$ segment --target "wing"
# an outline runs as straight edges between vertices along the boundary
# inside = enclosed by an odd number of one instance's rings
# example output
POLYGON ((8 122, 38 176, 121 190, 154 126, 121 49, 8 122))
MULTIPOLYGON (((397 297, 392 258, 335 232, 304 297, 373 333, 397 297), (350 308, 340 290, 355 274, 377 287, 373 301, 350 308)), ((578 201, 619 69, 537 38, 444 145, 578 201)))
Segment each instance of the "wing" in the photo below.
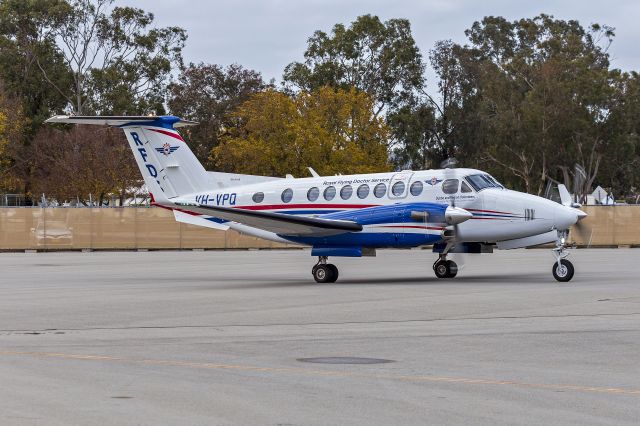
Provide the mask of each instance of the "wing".
POLYGON ((264 212, 225 207, 183 203, 175 203, 180 209, 223 219, 235 222, 281 235, 292 236, 328 236, 351 232, 358 232, 362 230, 362 225, 350 220, 342 220, 306 217, 277 213, 264 212))

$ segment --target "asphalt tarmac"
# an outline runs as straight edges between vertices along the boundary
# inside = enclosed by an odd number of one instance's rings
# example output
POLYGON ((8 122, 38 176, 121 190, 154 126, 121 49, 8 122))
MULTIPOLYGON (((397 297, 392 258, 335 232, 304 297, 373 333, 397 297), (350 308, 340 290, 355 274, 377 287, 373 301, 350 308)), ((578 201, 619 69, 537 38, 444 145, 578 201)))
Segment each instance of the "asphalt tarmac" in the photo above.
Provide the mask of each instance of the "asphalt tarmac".
POLYGON ((437 280, 430 269, 435 256, 427 250, 380 251, 377 258, 333 259, 341 273, 337 284, 315 284, 309 271, 314 261, 306 251, 0 253, 0 424, 217 424, 221 425, 452 424, 639 424, 640 418, 640 249, 575 250, 570 257, 577 269, 573 282, 563 285, 551 277, 551 251, 538 249, 469 256, 457 279, 437 280))

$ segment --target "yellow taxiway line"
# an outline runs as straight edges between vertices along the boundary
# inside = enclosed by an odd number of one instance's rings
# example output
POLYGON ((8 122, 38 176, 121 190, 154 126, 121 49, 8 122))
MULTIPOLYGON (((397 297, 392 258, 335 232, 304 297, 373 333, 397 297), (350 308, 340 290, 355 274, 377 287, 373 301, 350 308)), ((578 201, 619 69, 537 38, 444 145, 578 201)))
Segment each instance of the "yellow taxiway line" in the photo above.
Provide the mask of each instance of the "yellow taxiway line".
POLYGON ((451 383, 473 385, 483 385, 508 386, 548 390, 560 390, 595 393, 611 394, 634 395, 640 396, 640 389, 559 384, 532 383, 509 380, 483 379, 473 378, 421 375, 382 374, 310 369, 295 367, 263 367, 247 365, 220 364, 214 363, 173 360, 145 359, 140 359, 114 356, 73 354, 48 352, 0 351, 0 356, 11 357, 23 357, 112 362, 145 365, 157 365, 216 370, 231 370, 247 372, 293 374, 322 377, 377 379, 414 382, 426 382, 451 383))

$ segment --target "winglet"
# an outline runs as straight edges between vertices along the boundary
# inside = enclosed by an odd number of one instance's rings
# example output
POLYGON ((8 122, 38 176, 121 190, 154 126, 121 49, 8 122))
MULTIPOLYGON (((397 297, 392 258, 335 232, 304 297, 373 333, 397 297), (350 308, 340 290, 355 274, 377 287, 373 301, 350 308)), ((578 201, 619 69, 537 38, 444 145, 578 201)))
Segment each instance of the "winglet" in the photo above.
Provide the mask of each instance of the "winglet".
POLYGON ((312 176, 316 178, 321 176, 311 167, 308 167, 308 169, 312 176))

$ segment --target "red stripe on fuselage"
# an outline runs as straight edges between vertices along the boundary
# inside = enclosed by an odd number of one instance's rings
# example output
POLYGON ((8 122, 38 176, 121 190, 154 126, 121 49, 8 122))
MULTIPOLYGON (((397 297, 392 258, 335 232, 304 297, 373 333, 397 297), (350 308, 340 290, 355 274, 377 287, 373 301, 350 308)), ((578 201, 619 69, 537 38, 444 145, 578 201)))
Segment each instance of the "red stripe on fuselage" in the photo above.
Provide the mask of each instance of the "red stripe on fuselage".
POLYGON ((148 128, 145 130, 149 130, 166 135, 174 138, 184 142, 184 140, 179 134, 175 133, 165 130, 148 128))
POLYGON ((350 209, 358 209, 372 207, 376 207, 380 205, 370 205, 348 204, 284 204, 282 205, 261 205, 241 206, 235 207, 239 209, 250 210, 271 210, 294 209, 315 209, 319 208, 350 209))
POLYGON ((166 206, 153 202, 152 201, 151 206, 159 207, 165 209, 173 211, 177 211, 181 212, 194 216, 202 216, 202 214, 197 213, 177 208, 166 206))

